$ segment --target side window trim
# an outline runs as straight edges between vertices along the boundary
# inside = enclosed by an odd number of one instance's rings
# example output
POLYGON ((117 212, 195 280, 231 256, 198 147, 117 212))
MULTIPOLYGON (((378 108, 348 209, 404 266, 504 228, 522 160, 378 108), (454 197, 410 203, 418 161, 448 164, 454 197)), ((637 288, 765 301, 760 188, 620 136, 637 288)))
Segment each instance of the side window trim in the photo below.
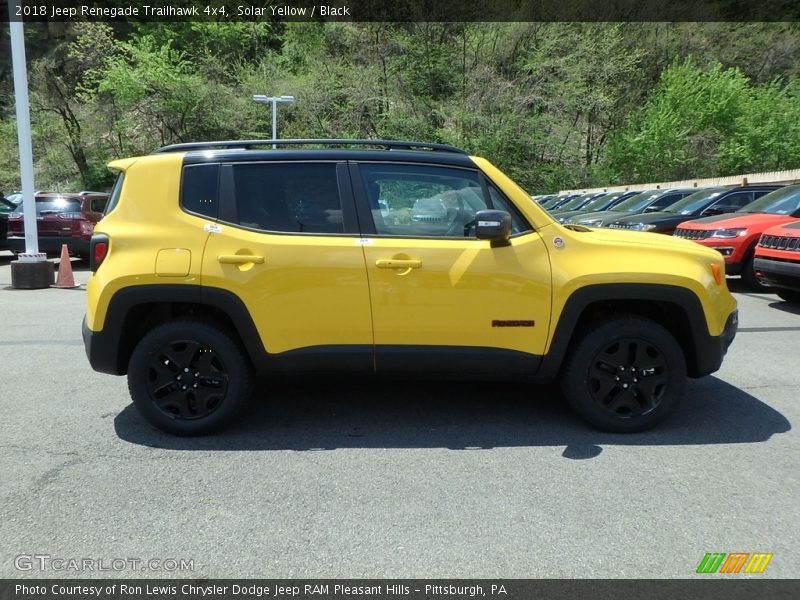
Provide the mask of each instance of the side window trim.
POLYGON ((349 160, 348 164, 352 193, 356 211, 357 218, 360 225, 360 231, 362 236, 368 236, 373 237, 378 235, 372 214, 369 205, 369 200, 360 174, 359 163, 349 160))
POLYGON ((235 187, 232 163, 223 163, 220 169, 218 195, 219 202, 218 221, 230 224, 234 224, 238 223, 238 209, 235 194, 235 187))
POLYGON ((336 165, 336 172, 344 229, 343 235, 352 236, 361 236, 361 231, 360 221, 357 211, 357 207, 355 202, 352 182, 347 162, 345 161, 339 161, 336 165))

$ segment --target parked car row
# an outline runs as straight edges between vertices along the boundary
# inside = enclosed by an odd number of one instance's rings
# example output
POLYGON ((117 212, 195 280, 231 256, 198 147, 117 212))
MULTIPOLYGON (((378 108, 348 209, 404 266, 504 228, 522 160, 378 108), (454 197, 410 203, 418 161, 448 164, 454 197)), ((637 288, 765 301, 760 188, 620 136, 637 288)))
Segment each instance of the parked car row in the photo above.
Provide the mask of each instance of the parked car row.
MULTIPOLYGON (((109 195, 101 192, 83 191, 75 193, 35 192, 36 215, 39 250, 50 255, 59 255, 62 244, 66 244, 71 255, 88 259, 89 251, 89 244, 95 225, 103 216, 109 195)), ((4 232, 7 223, 7 235, 0 236, 0 249, 5 240, 5 246, 15 254, 25 252, 24 223, 24 208, 20 198, 19 203, 9 202, 10 208, 7 219, 0 223, 0 232, 4 232)))
POLYGON ((682 188, 622 193, 618 192, 543 196, 535 200, 563 224, 613 228, 667 234, 696 242, 716 250, 724 257, 727 275, 739 275, 747 286, 754 290, 779 289, 782 299, 798 301, 800 291, 800 185, 756 184, 750 185, 701 188, 682 188))

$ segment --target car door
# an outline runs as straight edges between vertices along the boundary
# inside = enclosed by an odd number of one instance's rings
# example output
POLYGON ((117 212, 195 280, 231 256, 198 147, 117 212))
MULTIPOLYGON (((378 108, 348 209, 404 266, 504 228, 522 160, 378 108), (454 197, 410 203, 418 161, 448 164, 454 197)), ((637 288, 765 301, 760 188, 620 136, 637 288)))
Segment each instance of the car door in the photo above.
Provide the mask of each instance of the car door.
POLYGON ((427 165, 361 162, 352 166, 352 179, 364 236, 362 241, 370 289, 377 370, 406 370, 505 371, 510 368, 533 372, 545 350, 550 314, 550 261, 543 241, 493 184, 476 169, 427 165), (475 237, 475 214, 490 207, 512 213, 513 234, 508 245, 499 248, 475 237))
MULTIPOLYGON (((312 367, 373 369, 373 341, 367 280, 346 164, 333 161, 307 162, 269 162, 221 164, 219 178, 219 222, 211 226, 203 257, 203 288, 216 287, 231 291, 242 300, 251 315, 266 350, 270 354, 318 361, 312 367)), ((201 191, 209 186, 197 186, 201 191)))

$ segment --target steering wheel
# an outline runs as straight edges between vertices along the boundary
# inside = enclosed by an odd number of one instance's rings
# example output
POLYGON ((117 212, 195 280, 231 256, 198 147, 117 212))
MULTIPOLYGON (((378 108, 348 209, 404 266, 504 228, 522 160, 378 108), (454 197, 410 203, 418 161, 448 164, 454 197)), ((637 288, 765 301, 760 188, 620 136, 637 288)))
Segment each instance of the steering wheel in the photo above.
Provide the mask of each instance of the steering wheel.
POLYGON ((455 213, 445 235, 448 237, 461 237, 465 235, 466 231, 466 226, 464 223, 465 212, 463 199, 456 193, 456 204, 455 213))

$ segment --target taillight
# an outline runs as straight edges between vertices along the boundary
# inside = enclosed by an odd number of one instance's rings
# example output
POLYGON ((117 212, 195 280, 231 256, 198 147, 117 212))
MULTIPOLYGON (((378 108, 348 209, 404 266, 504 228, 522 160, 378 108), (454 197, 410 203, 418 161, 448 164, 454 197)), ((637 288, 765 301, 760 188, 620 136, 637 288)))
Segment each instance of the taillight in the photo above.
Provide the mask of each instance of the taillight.
POLYGON ((90 243, 90 270, 94 273, 104 260, 108 253, 110 243, 108 237, 102 234, 92 235, 90 243))

